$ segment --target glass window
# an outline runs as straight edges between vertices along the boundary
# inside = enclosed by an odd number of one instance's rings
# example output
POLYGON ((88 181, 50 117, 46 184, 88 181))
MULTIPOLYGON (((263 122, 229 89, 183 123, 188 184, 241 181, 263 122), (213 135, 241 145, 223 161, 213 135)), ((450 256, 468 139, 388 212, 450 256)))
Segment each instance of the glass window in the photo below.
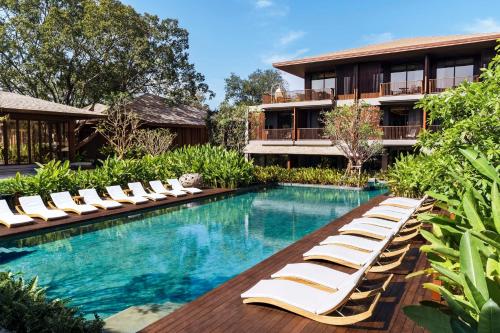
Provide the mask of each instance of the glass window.
POLYGON ((464 59, 450 60, 442 61, 438 62, 436 74, 436 87, 438 91, 442 90, 456 86, 465 80, 468 81, 473 81, 474 69, 473 58, 462 58, 464 59))
POLYGON ((16 120, 8 120, 7 123, 8 145, 8 163, 11 164, 18 164, 17 140, 17 124, 16 120))
POLYGON ((311 89, 316 90, 324 91, 328 91, 331 89, 335 89, 336 87, 336 82, 335 73, 331 72, 327 72, 325 73, 321 73, 312 75, 311 80, 311 89))
POLYGON ((49 129, 49 123, 45 121, 41 121, 40 124, 40 134, 41 138, 40 143, 40 160, 39 162, 43 163, 47 162, 52 159, 51 143, 51 139, 49 129))
POLYGON ((31 121, 30 123, 31 137, 31 150, 32 162, 40 162, 42 161, 40 153, 40 135, 41 137, 40 128, 40 122, 38 121, 31 121))
POLYGON ((5 163, 4 152, 5 145, 3 141, 4 126, 4 122, 2 121, 0 121, 0 165, 2 165, 5 163))
POLYGON ((27 120, 18 120, 19 142, 18 141, 19 149, 19 163, 22 164, 27 164, 30 162, 29 159, 29 121, 27 120))

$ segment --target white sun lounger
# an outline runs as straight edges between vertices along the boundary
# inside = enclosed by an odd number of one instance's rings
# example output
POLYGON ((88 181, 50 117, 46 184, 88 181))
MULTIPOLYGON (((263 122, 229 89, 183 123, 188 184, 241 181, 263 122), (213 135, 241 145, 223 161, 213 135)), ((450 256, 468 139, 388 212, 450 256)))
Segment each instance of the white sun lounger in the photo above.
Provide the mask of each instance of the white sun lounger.
POLYGON ((37 195, 33 196, 21 197, 19 199, 20 207, 17 207, 18 211, 31 217, 35 217, 40 218, 46 221, 58 219, 63 218, 68 216, 68 214, 61 210, 55 209, 50 209, 45 206, 41 197, 37 195))
POLYGON ((168 179, 167 182, 171 185, 174 190, 178 190, 187 192, 191 194, 195 194, 202 193, 202 190, 193 187, 189 188, 187 188, 183 187, 183 186, 178 179, 168 179))
POLYGON ((170 190, 166 189, 162 182, 158 180, 154 180, 156 181, 150 181, 149 183, 152 189, 155 193, 173 196, 176 197, 183 196, 187 195, 187 193, 183 191, 179 190, 170 190))
POLYGON ((304 260, 324 260, 356 269, 360 269, 365 265, 370 265, 369 272, 383 272, 394 268, 400 265, 407 251, 407 249, 401 252, 401 254, 399 258, 391 262, 384 264, 379 263, 379 258, 384 257, 380 251, 367 252, 351 249, 344 246, 334 245, 320 245, 314 247, 305 253, 303 254, 304 260))
POLYGON ((393 237, 399 230, 399 226, 394 226, 396 227, 390 229, 385 227, 382 227, 370 224, 360 223, 354 223, 350 223, 345 225, 338 229, 341 234, 359 235, 379 239, 384 239, 393 237))
POLYGON ((103 199, 100 197, 95 189, 82 189, 84 190, 79 190, 79 195, 84 198, 83 199, 85 203, 105 210, 118 208, 123 206, 122 205, 122 204, 114 200, 107 199, 103 199))
POLYGON ((403 242, 413 238, 419 234, 420 224, 412 224, 412 226, 406 226, 408 219, 404 219, 398 222, 393 222, 376 218, 360 218, 354 220, 348 224, 342 226, 339 230, 340 233, 346 235, 356 235, 374 238, 377 239, 384 239, 394 237, 391 242, 398 243, 403 242))
POLYGON ((391 206, 403 208, 411 208, 415 209, 422 205, 423 203, 426 199, 426 197, 425 197, 420 200, 408 198, 400 197, 392 197, 394 198, 389 198, 385 200, 380 203, 381 206, 391 206))
POLYGON ((73 199, 69 192, 60 192, 56 193, 52 193, 51 198, 55 208, 68 212, 72 212, 80 215, 95 212, 99 210, 96 207, 88 204, 77 204, 73 199))
POLYGON ((273 280, 261 280, 253 287, 241 294, 244 303, 260 303, 274 305, 310 319, 320 322, 333 325, 350 325, 368 318, 372 315, 374 309, 380 298, 380 293, 377 293, 369 307, 366 311, 351 315, 344 315, 341 313, 342 307, 350 299, 358 284, 361 282, 364 272, 358 271, 338 286, 336 292, 325 291, 308 285, 293 281, 277 279, 273 280), (338 316, 328 315, 334 311, 339 312, 338 316))
MULTIPOLYGON (((325 290, 328 291, 334 292, 347 280, 355 278, 357 272, 350 274, 320 265, 309 263, 296 263, 292 264, 288 264, 277 272, 271 275, 272 278, 290 280, 312 285, 325 290)), ((374 288, 364 291, 357 291, 352 294, 351 298, 360 298, 367 297, 375 292, 386 290, 385 289, 392 278, 392 274, 388 276, 388 277, 380 287, 374 288)), ((368 270, 369 266, 367 263, 359 270, 364 273, 368 270)))
POLYGON ((150 193, 146 192, 146 191, 140 182, 137 182, 133 183, 128 183, 129 188, 135 196, 144 197, 153 201, 164 200, 167 198, 166 195, 158 193, 150 193))
POLYGON ((335 235, 327 237, 326 239, 320 242, 320 245, 338 245, 348 247, 356 250, 368 252, 378 251, 379 253, 386 246, 390 239, 391 238, 385 238, 379 241, 362 237, 344 234, 339 235, 335 235))
POLYGON ((398 222, 402 219, 407 219, 411 216, 413 212, 398 212, 388 209, 384 209, 384 207, 374 207, 369 210, 363 214, 363 217, 367 217, 380 218, 398 222))
POLYGON ((2 224, 9 228, 11 227, 15 227, 33 223, 34 221, 32 218, 26 215, 14 214, 9 207, 6 200, 0 200, 0 224, 2 224))
POLYGON ((148 199, 138 196, 129 196, 122 190, 121 186, 117 185, 113 185, 115 186, 107 186, 106 189, 111 198, 112 199, 119 202, 123 203, 140 204, 148 202, 148 199))

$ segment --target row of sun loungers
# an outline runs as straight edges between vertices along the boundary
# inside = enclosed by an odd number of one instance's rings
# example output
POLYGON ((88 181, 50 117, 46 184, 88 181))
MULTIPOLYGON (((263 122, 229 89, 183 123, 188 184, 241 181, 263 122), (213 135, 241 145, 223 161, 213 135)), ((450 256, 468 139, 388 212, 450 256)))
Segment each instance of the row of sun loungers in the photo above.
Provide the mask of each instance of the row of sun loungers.
POLYGON ((351 274, 317 264, 309 263, 297 263, 289 264, 277 272, 271 275, 271 279, 262 280, 241 295, 244 303, 262 303, 276 306, 322 323, 337 325, 350 325, 369 318, 384 291, 392 279, 392 274, 386 275, 381 285, 362 291, 367 272, 386 272, 400 265, 411 244, 404 244, 419 233, 420 223, 412 216, 416 213, 432 208, 432 204, 424 205, 426 198, 419 200, 404 198, 388 198, 377 207, 368 210, 361 218, 353 220, 339 229, 339 234, 330 236, 303 254, 303 260, 322 260, 355 269, 351 274), (372 298, 367 309, 361 312, 350 306, 358 300, 364 300, 372 298), (390 262, 383 262, 389 258, 390 262))
POLYGON ((14 214, 5 200, 0 200, 0 223, 8 227, 22 226, 34 222, 33 218, 39 218, 47 221, 68 217, 68 212, 80 215, 97 212, 100 209, 108 210, 122 207, 124 203, 137 205, 151 201, 166 200, 168 195, 176 197, 200 193, 203 191, 196 188, 186 188, 176 179, 169 179, 168 182, 172 189, 167 189, 161 181, 156 180, 149 183, 152 191, 147 191, 140 182, 128 183, 130 194, 126 193, 119 185, 105 187, 109 198, 101 198, 95 189, 87 189, 79 190, 79 198, 73 198, 69 192, 52 193, 49 204, 50 208, 46 206, 42 199, 39 195, 22 197, 19 198, 19 205, 15 207, 20 214, 14 214))

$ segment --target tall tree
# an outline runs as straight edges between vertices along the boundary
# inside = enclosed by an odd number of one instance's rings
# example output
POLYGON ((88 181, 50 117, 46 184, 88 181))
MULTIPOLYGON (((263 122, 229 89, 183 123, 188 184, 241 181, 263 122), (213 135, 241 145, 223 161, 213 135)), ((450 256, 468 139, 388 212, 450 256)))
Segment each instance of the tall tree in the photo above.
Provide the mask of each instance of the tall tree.
POLYGON ((279 86, 286 87, 287 83, 278 71, 273 69, 263 70, 258 69, 252 73, 245 79, 233 73, 227 78, 225 80, 225 101, 234 104, 256 105, 262 103, 262 96, 265 94, 269 94, 273 89, 277 89, 279 86))
POLYGON ((177 20, 169 19, 160 20, 157 16, 142 14, 116 0, 26 0, 14 1, 0 0, 0 84, 3 89, 74 106, 82 106, 102 101, 104 97, 114 93, 136 94, 149 92, 163 95, 173 103, 190 103, 198 101, 198 93, 213 95, 204 81, 204 77, 195 70, 188 57, 188 32, 179 26, 177 20))
POLYGON ((334 109, 323 114, 323 121, 325 125, 325 135, 329 137, 333 144, 345 155, 348 160, 347 172, 350 173, 356 170, 360 172, 363 164, 373 156, 380 153, 383 148, 382 141, 382 132, 379 127, 380 117, 380 110, 376 107, 356 102, 355 104, 336 107, 334 109))

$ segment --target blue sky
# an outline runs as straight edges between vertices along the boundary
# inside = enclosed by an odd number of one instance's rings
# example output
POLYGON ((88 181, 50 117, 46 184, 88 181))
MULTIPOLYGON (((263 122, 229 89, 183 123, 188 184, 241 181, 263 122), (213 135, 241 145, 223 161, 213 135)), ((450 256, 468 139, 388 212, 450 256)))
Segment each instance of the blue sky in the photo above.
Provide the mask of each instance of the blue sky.
MULTIPOLYGON (((123 0, 140 12, 148 12, 163 18, 175 18, 190 32, 190 58, 200 72, 204 74, 210 87, 217 95, 209 104, 215 108, 224 97, 224 79, 232 72, 244 77, 258 68, 271 68, 272 62, 320 54, 353 47, 407 37, 489 32, 500 32, 500 0, 485 1, 479 0, 389 1, 385 0, 371 1, 312 0, 308 1, 258 0, 171 0, 165 1, 143 0, 123 0)), ((291 89, 302 89, 302 80, 286 75, 291 89)))

